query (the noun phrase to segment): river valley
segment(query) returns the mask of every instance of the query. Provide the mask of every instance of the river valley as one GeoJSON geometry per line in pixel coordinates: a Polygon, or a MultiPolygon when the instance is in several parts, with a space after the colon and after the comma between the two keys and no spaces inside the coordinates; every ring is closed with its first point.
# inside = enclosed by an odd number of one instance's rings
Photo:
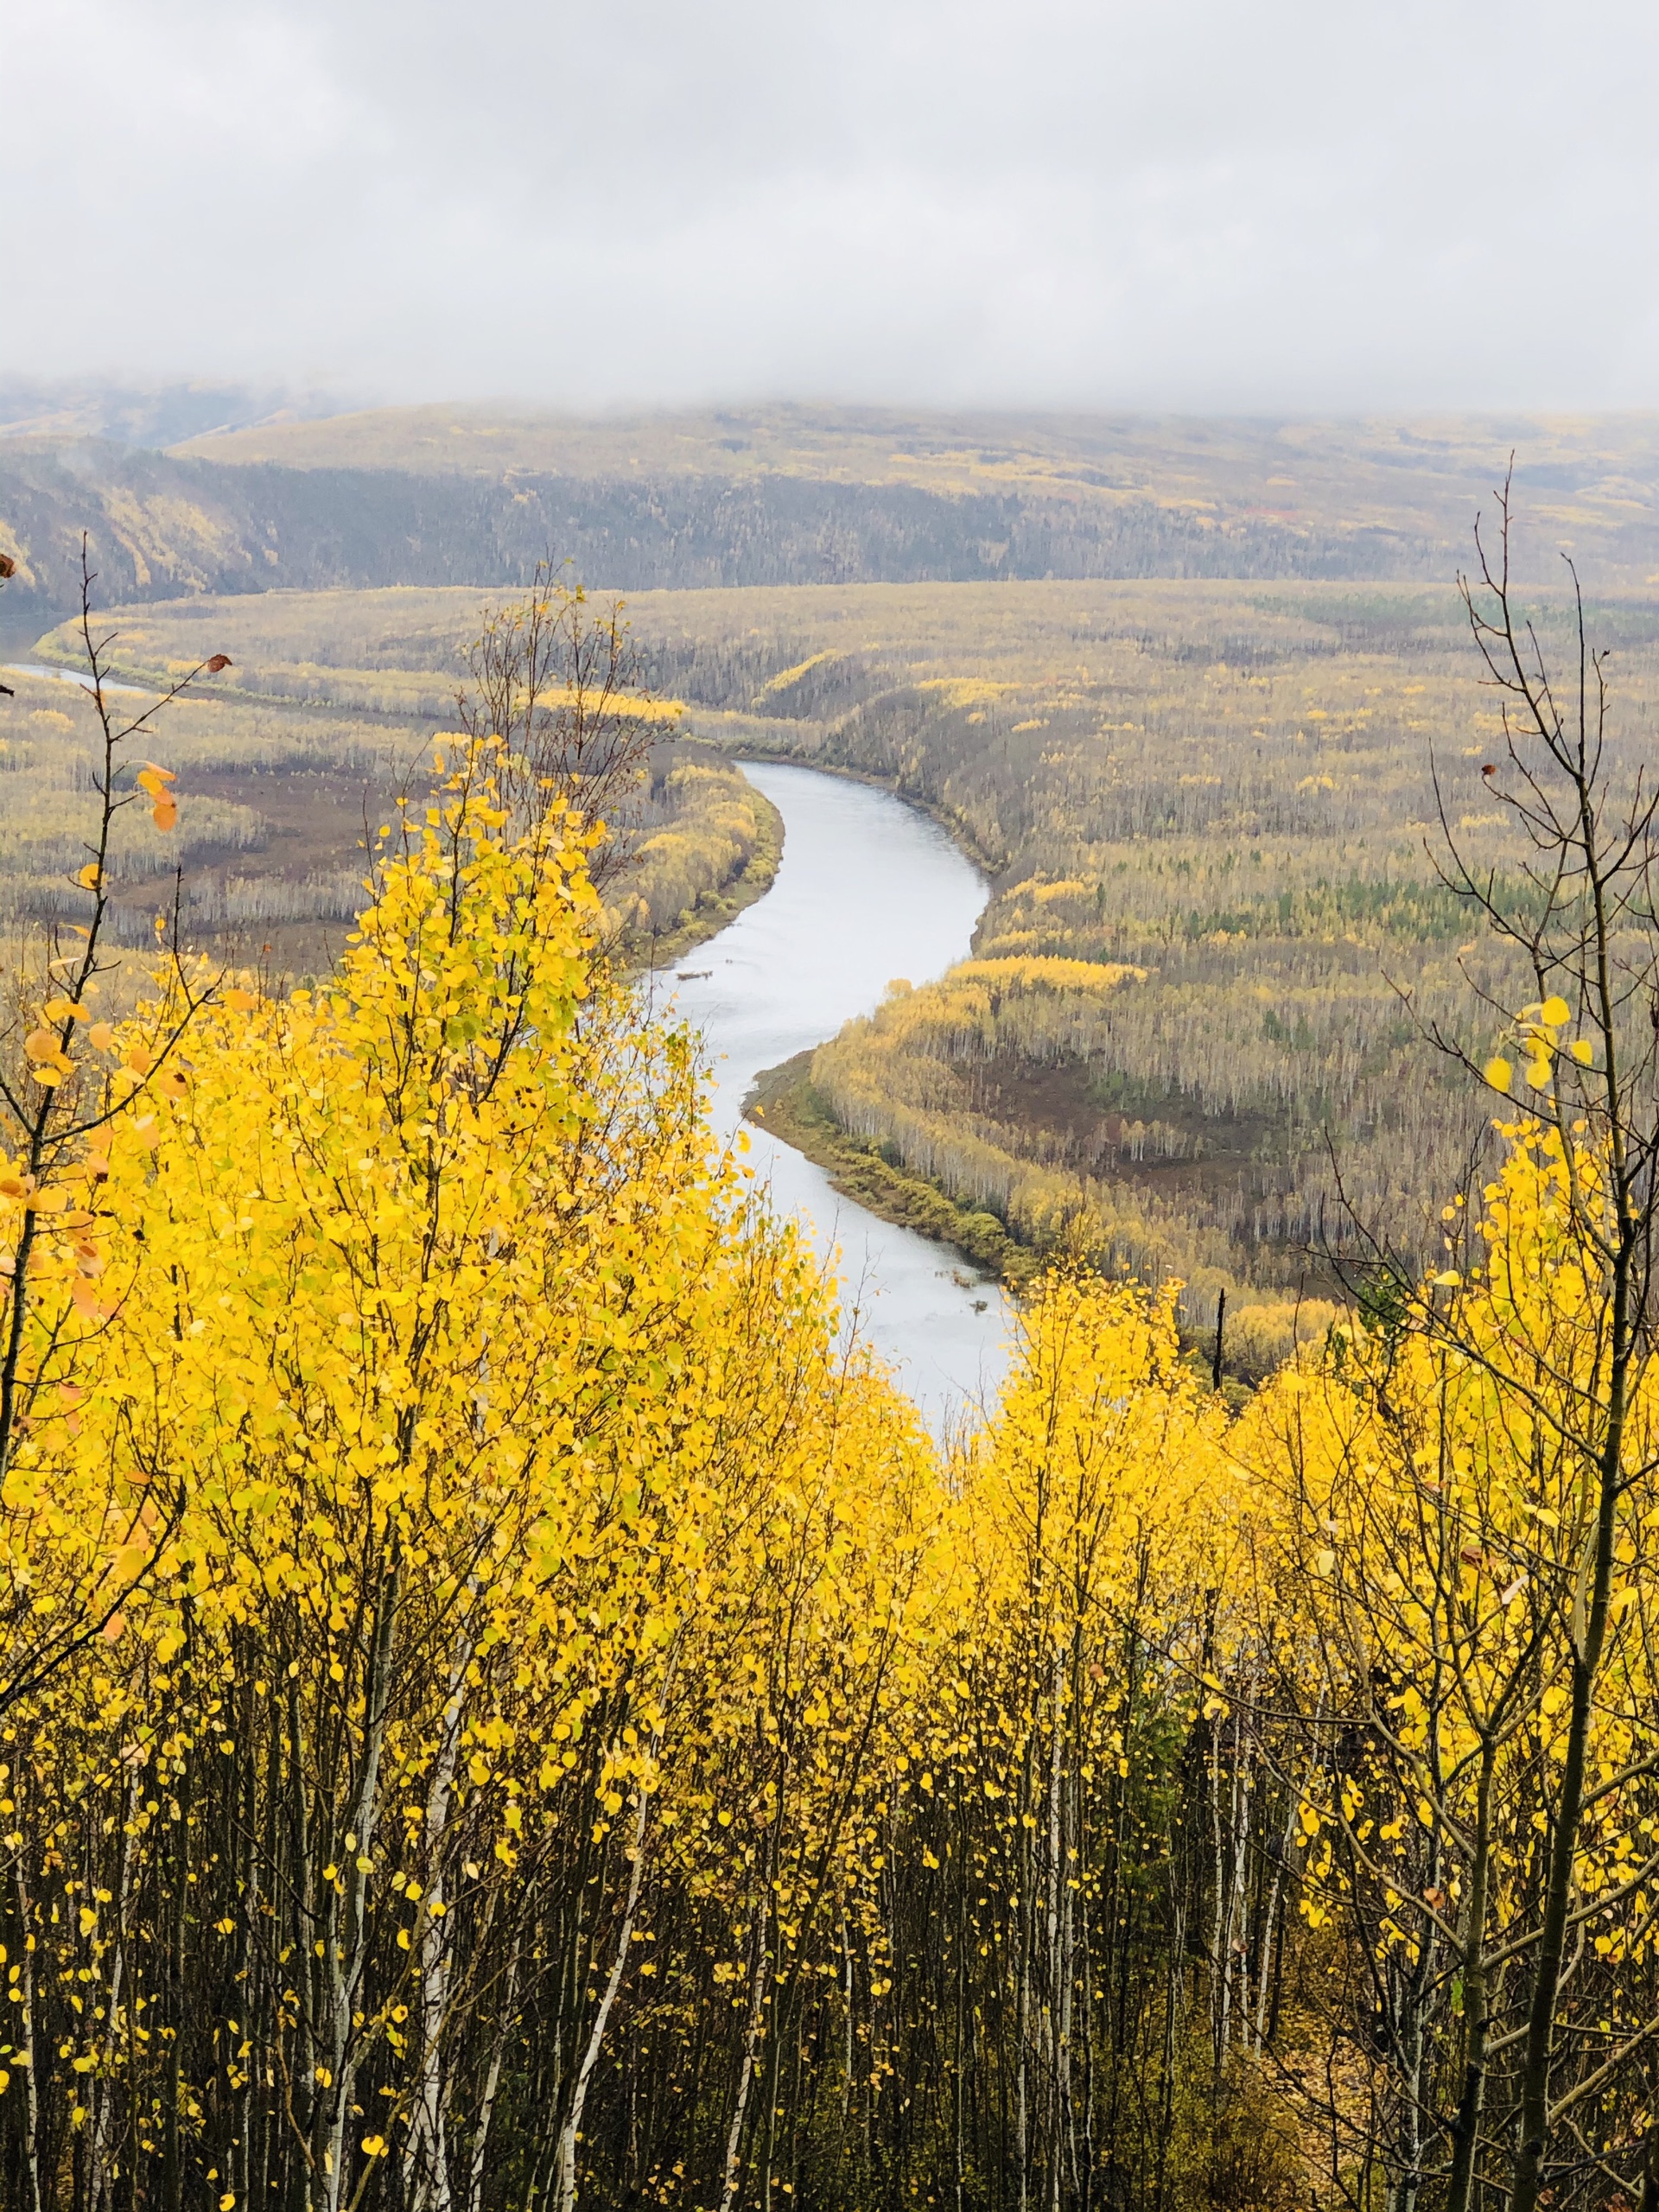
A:
{"type": "MultiPolygon", "coordinates": [[[[830,1037],[849,1018],[874,1009],[890,980],[928,981],[965,956],[986,894],[982,879],[935,823],[881,790],[791,765],[744,762],[745,773],[782,814],[786,836],[775,885],[727,928],[660,979],[676,1012],[701,1029],[715,1078],[714,1119],[722,1138],[734,1136],[755,1075],[830,1037]]],[[[821,1252],[838,1251],[845,1306],[938,1430],[991,1402],[1005,1367],[1009,1316],[1001,1292],[949,1248],[887,1223],[834,1190],[825,1172],[762,1128],[750,1126],[750,1160],[778,1211],[806,1217],[821,1252]]]]}

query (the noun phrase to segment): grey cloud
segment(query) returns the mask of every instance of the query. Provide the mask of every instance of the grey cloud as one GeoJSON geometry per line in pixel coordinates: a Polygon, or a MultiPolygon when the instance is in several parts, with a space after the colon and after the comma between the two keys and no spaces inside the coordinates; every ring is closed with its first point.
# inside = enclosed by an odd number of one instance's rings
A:
{"type": "Polygon", "coordinates": [[[766,393],[1145,406],[1636,405],[1659,397],[1659,160],[1649,121],[1659,72],[1659,16],[1637,5],[1304,4],[1302,0],[1031,0],[1022,7],[899,0],[785,4],[402,0],[18,0],[10,35],[3,365],[29,372],[108,368],[319,379],[392,397],[507,394],[577,404],[766,393]]]}

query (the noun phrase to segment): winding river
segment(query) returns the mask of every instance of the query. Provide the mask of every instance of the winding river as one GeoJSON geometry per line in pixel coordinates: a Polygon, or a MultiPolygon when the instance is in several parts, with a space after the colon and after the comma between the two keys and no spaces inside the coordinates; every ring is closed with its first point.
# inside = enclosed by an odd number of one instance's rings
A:
{"type": "MultiPolygon", "coordinates": [[[[743,762],[745,772],[781,813],[786,828],[782,862],[774,886],[721,934],[687,956],[670,982],[674,1009],[701,1029],[715,1076],[715,1122],[723,1136],[734,1134],[754,1075],[831,1036],[849,1017],[873,1010],[890,980],[929,981],[966,954],[985,896],[983,880],[936,824],[880,790],[791,765],[743,762]]],[[[950,1249],[883,1221],[833,1190],[827,1173],[761,1128],[750,1126],[751,1160],[778,1210],[807,1217],[821,1253],[837,1252],[846,1306],[938,1431],[978,1411],[993,1398],[1005,1367],[1008,1314],[1000,1290],[950,1249]]]]}

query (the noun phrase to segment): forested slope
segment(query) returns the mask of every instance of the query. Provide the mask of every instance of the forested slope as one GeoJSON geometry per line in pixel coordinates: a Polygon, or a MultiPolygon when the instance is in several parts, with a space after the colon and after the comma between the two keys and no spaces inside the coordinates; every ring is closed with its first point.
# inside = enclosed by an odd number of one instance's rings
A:
{"type": "MultiPolygon", "coordinates": [[[[158,839],[143,817],[124,815],[115,828],[109,935],[130,947],[150,943],[160,909],[191,946],[289,976],[327,972],[362,902],[365,849],[381,823],[426,775],[435,730],[455,724],[467,646],[486,620],[480,594],[448,594],[435,669],[334,671],[262,658],[248,617],[296,605],[276,595],[184,601],[162,638],[144,625],[143,611],[115,610],[92,625],[104,671],[139,712],[150,712],[188,670],[220,655],[228,662],[168,712],[168,767],[176,779],[173,830],[158,839]]],[[[624,681],[600,705],[596,719],[634,758],[611,824],[628,856],[606,887],[610,929],[630,963],[650,963],[707,935],[770,883],[781,849],[781,823],[735,765],[682,734],[678,709],[624,681]]],[[[0,929],[52,924],[74,907],[85,849],[77,821],[97,763],[94,702],[80,683],[13,669],[0,712],[0,929]]],[[[86,639],[73,622],[42,639],[38,650],[68,675],[86,672],[86,639]]],[[[551,602],[593,634],[585,602],[557,593],[551,602]]],[[[551,715],[569,714],[572,702],[557,667],[549,690],[551,715]]]]}
{"type": "MultiPolygon", "coordinates": [[[[1522,570],[1547,568],[1558,541],[1573,544],[1588,576],[1633,584],[1659,567],[1659,447],[1650,417],[1572,423],[1203,423],[1153,419],[918,416],[777,408],[721,415],[589,422],[486,410],[408,409],[272,424],[195,440],[169,454],[52,431],[0,439],[0,546],[20,563],[3,619],[18,641],[72,607],[81,531],[91,531],[106,599],[127,601],[203,593],[456,583],[517,586],[547,553],[605,589],[1059,578],[1443,578],[1466,540],[1469,518],[1518,441],[1533,511],[1517,548],[1522,570]]],[[[139,426],[170,415],[118,410],[90,418],[139,426]]]]}
{"type": "MultiPolygon", "coordinates": [[[[843,1128],[976,1208],[988,1205],[1039,1249],[1078,1231],[1110,1265],[1187,1282],[1189,1316],[1211,1319],[1216,1298],[1329,1293],[1316,1249],[1355,1208],[1426,1260],[1440,1240],[1439,1200],[1483,1126],[1482,1110],[1423,1034],[1431,1023],[1476,1046],[1522,982],[1438,873],[1448,829],[1476,869],[1507,880],[1523,852],[1484,773],[1503,740],[1461,601],[1452,588],[1185,583],[657,597],[634,608],[665,684],[727,711],[691,723],[742,744],[877,778],[936,812],[983,857],[993,879],[972,961],[938,987],[902,994],[816,1056],[815,1088],[843,1128]]],[[[1592,600],[1586,620],[1610,654],[1609,768],[1646,757],[1659,704],[1659,620],[1643,597],[1592,600]]],[[[1571,653],[1571,608],[1558,590],[1532,602],[1543,652],[1571,653]]]]}
{"type": "Polygon", "coordinates": [[[0,447],[0,507],[21,571],[12,620],[39,628],[71,604],[81,528],[92,531],[105,585],[118,600],[174,597],[183,589],[219,593],[424,584],[517,585],[550,547],[582,577],[620,589],[1045,575],[1300,575],[1427,572],[1427,555],[1414,545],[1351,546],[1337,536],[1256,521],[1219,524],[1143,499],[1098,510],[1007,490],[944,494],[904,484],[842,484],[785,475],[763,479],[518,476],[504,480],[378,469],[288,469],[267,463],[238,467],[103,448],[59,448],[0,447]]]}
{"type": "Polygon", "coordinates": [[[1160,509],[1174,550],[1193,539],[1231,540],[1240,569],[1052,570],[1054,574],[1264,574],[1263,557],[1290,561],[1281,572],[1359,574],[1409,573],[1422,550],[1455,558],[1465,549],[1470,520],[1513,451],[1524,509],[1512,548],[1525,574],[1552,570],[1555,546],[1570,542],[1586,572],[1652,561],[1659,458],[1659,418],[1650,414],[1595,417],[1467,416],[1331,419],[1039,414],[771,404],[683,413],[581,418],[505,407],[414,406],[266,424],[195,440],[181,450],[218,461],[316,469],[391,468],[418,475],[652,481],[690,478],[762,486],[783,479],[871,487],[906,486],[955,498],[989,494],[1065,503],[1085,534],[1105,527],[1112,508],[1160,509]]]}

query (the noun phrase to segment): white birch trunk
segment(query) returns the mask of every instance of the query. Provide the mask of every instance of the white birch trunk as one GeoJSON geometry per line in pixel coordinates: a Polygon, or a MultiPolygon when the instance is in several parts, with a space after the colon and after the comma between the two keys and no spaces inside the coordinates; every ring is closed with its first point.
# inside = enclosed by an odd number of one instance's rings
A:
{"type": "Polygon", "coordinates": [[[648,1789],[642,1777],[639,1784],[632,1853],[632,1862],[626,1903],[611,1970],[588,2039],[559,2139],[556,2191],[558,2212],[573,2212],[575,2199],[578,2140],[588,2088],[601,2055],[603,2039],[626,1966],[643,1882],[645,1865],[645,1837],[650,1801],[648,1789]]]}

